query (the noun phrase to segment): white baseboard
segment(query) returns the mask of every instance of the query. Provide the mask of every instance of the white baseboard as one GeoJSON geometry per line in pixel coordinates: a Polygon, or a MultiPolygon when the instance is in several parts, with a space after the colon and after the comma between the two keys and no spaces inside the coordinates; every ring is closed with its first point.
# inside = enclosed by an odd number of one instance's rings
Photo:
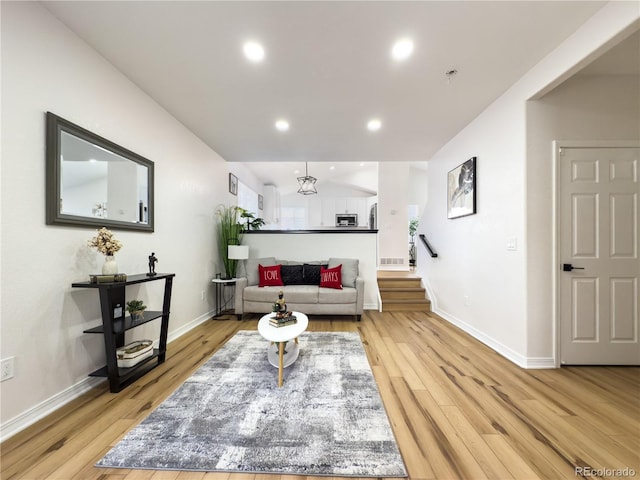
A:
{"type": "Polygon", "coordinates": [[[447,321],[458,327],[473,337],[486,345],[496,352],[520,367],[526,369],[537,369],[556,368],[555,359],[551,357],[527,357],[515,351],[472,326],[449,314],[439,309],[433,308],[433,312],[447,321]]]}
{"type": "Polygon", "coordinates": [[[554,358],[550,357],[527,357],[527,365],[523,368],[532,369],[550,369],[557,368],[557,366],[554,358]]]}
{"type": "MultiPolygon", "coordinates": [[[[101,383],[106,381],[106,378],[90,377],[86,378],[47,399],[17,416],[0,425],[0,443],[62,407],[73,400],[97,386],[101,383]]],[[[200,316],[192,321],[169,333],[168,338],[168,344],[197,326],[212,318],[214,311],[210,311],[200,316]]],[[[157,346],[158,340],[154,344],[157,346]]]]}
{"type": "Polygon", "coordinates": [[[0,427],[0,442],[2,442],[43,418],[102,383],[106,381],[106,378],[88,377],[79,382],[58,393],[46,400],[4,423],[0,427]]]}
{"type": "Polygon", "coordinates": [[[168,343],[170,343],[174,340],[180,337],[197,326],[212,318],[216,312],[213,309],[179,328],[173,331],[168,334],[168,343]]]}

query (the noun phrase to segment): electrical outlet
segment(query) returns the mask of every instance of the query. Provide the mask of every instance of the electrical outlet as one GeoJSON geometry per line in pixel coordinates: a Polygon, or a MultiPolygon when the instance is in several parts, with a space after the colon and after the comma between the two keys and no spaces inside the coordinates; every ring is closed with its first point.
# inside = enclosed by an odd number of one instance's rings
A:
{"type": "Polygon", "coordinates": [[[463,302],[465,306],[469,306],[470,302],[469,301],[469,296],[467,295],[463,295],[463,302]]]}
{"type": "Polygon", "coordinates": [[[14,361],[15,357],[9,357],[0,361],[0,381],[4,381],[14,377],[14,361]]]}
{"type": "Polygon", "coordinates": [[[205,292],[203,289],[201,292],[201,301],[204,301],[205,299],[205,292]]]}

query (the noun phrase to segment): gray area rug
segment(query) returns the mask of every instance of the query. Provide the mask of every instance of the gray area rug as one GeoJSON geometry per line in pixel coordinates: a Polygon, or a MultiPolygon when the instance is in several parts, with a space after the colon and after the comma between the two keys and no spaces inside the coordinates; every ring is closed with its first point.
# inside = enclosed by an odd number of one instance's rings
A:
{"type": "Polygon", "coordinates": [[[299,337],[301,351],[298,359],[284,371],[284,386],[277,388],[278,369],[267,362],[267,342],[255,331],[240,331],[232,338],[139,425],[131,431],[96,464],[101,467],[238,472],[307,475],[374,477],[406,477],[407,473],[396,443],[362,344],[358,333],[306,332],[299,337]]]}

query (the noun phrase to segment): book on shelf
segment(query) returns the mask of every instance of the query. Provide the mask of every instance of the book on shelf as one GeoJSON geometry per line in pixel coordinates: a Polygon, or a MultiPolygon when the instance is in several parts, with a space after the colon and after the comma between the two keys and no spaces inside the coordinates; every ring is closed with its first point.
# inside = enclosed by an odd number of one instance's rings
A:
{"type": "Polygon", "coordinates": [[[104,283],[121,282],[125,282],[127,279],[127,275],[123,273],[118,273],[114,274],[90,274],[89,279],[90,283],[104,283]]]}

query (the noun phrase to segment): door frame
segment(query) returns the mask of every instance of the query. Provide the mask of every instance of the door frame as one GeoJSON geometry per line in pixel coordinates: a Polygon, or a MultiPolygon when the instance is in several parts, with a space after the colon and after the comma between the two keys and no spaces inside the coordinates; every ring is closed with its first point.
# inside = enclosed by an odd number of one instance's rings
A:
{"type": "Polygon", "coordinates": [[[561,148],[640,148],[640,140],[553,140],[552,145],[552,182],[553,186],[552,205],[552,291],[552,312],[554,356],[554,361],[556,368],[561,367],[561,337],[560,306],[560,277],[561,273],[560,266],[561,254],[559,217],[561,187],[560,181],[561,153],[561,148]]]}

